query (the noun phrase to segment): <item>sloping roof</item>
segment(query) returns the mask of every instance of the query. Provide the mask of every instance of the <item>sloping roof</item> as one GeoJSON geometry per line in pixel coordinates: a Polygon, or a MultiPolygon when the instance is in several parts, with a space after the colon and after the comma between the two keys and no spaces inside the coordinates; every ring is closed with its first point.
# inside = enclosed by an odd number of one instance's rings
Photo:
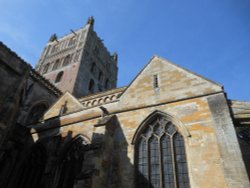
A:
{"type": "Polygon", "coordinates": [[[63,94],[61,90],[60,90],[53,84],[51,82],[41,75],[36,71],[32,68],[30,71],[30,76],[36,80],[44,86],[50,91],[54,94],[59,97],[60,96],[63,94]]]}
{"type": "Polygon", "coordinates": [[[40,83],[42,85],[48,89],[50,91],[57,96],[63,95],[62,94],[62,92],[55,86],[51,83],[45,78],[33,69],[32,66],[20,57],[13,51],[9,48],[2,42],[0,40],[0,47],[4,48],[10,55],[15,57],[16,58],[22,63],[25,65],[29,66],[30,68],[30,76],[40,83]]]}
{"type": "Polygon", "coordinates": [[[153,59],[158,58],[162,60],[163,61],[165,61],[172,65],[181,69],[188,72],[205,80],[211,83],[223,88],[223,86],[217,83],[202,76],[189,70],[182,67],[176,64],[169,61],[168,60],[157,55],[153,55],[148,62],[142,69],[135,77],[125,89],[123,92],[124,94],[126,91],[139,76],[151,63],[153,59]]]}
{"type": "Polygon", "coordinates": [[[83,110],[84,108],[84,107],[71,93],[67,92],[65,92],[49,109],[44,115],[43,119],[48,119],[54,117],[63,115],[73,113],[77,111],[83,110]],[[62,108],[64,108],[63,111],[64,112],[61,112],[62,108]]]}
{"type": "Polygon", "coordinates": [[[153,56],[144,68],[140,72],[132,81],[119,97],[119,103],[124,105],[128,108],[134,105],[135,103],[139,106],[157,104],[159,104],[163,102],[167,102],[190,99],[191,98],[205,96],[217,93],[223,92],[223,87],[220,85],[192,72],[187,70],[172,63],[164,59],[157,56],[153,56]],[[157,86],[154,85],[157,84],[157,86]]]}

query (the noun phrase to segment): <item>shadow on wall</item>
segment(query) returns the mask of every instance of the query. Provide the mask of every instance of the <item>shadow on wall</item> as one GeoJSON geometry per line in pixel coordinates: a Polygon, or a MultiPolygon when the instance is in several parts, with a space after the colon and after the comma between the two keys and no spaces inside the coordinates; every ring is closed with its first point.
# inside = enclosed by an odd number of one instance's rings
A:
{"type": "Polygon", "coordinates": [[[102,187],[115,188],[120,188],[125,187],[123,188],[135,187],[135,177],[137,176],[144,181],[145,185],[136,186],[139,187],[144,186],[149,187],[153,187],[144,176],[137,171],[135,175],[135,170],[134,166],[131,162],[131,160],[128,156],[129,154],[128,147],[129,145],[127,141],[123,131],[120,125],[120,123],[116,116],[112,116],[114,117],[110,117],[110,122],[107,122],[105,126],[105,133],[103,134],[94,133],[92,139],[92,143],[102,143],[100,149],[96,153],[94,157],[98,160],[95,161],[96,172],[94,176],[92,177],[93,187],[104,188],[102,187]]]}
{"type": "MultiPolygon", "coordinates": [[[[12,141],[8,143],[10,149],[1,156],[0,167],[0,187],[9,188],[76,188],[80,187],[89,188],[95,187],[101,188],[134,187],[134,167],[131,163],[128,157],[128,144],[119,122],[115,115],[111,121],[95,129],[105,129],[103,134],[98,133],[94,133],[90,141],[83,135],[72,136],[74,132],[68,131],[64,137],[60,132],[60,126],[59,117],[42,124],[36,124],[33,128],[35,127],[38,138],[35,142],[30,130],[22,126],[17,126],[16,135],[14,134],[19,140],[13,144],[12,141]]],[[[146,178],[144,183],[148,184],[146,178]]],[[[137,173],[137,176],[144,177],[137,173]]],[[[150,185],[148,187],[154,187],[150,185]]]]}
{"type": "Polygon", "coordinates": [[[250,127],[248,126],[244,127],[235,127],[239,143],[242,154],[243,161],[245,165],[248,174],[249,180],[250,178],[250,152],[249,148],[250,144],[250,127]]]}

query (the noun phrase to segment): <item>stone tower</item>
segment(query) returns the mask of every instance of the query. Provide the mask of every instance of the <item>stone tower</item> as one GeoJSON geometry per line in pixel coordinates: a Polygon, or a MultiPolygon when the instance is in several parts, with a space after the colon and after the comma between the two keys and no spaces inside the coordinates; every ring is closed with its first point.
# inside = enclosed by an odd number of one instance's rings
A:
{"type": "Polygon", "coordinates": [[[50,38],[44,49],[36,66],[36,70],[62,91],[68,91],[77,97],[79,97],[93,93],[115,88],[117,83],[117,74],[118,70],[117,65],[117,54],[115,53],[111,55],[93,29],[94,23],[93,17],[90,17],[84,27],[75,31],[71,30],[71,33],[58,39],[55,33],[50,38]]]}

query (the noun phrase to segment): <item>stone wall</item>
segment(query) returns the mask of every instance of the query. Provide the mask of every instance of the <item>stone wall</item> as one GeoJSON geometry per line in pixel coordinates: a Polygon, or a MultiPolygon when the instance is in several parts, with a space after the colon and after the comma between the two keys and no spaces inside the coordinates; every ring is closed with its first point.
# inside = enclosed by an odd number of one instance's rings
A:
{"type": "Polygon", "coordinates": [[[58,38],[54,35],[46,45],[37,64],[36,69],[38,71],[64,92],[68,91],[78,98],[92,93],[102,91],[116,87],[117,81],[117,74],[118,70],[117,65],[117,54],[111,55],[93,29],[93,23],[88,23],[84,27],[60,38],[58,38]],[[61,71],[63,74],[61,80],[57,82],[56,79],[61,71]],[[94,84],[93,89],[90,89],[90,80],[93,80],[94,84]],[[70,61],[66,64],[65,64],[66,60],[70,61]]]}
{"type": "MultiPolygon", "coordinates": [[[[249,182],[240,151],[226,98],[221,86],[192,73],[160,58],[153,58],[150,62],[131,83],[127,88],[118,89],[110,92],[106,92],[107,96],[117,93],[119,93],[118,97],[113,101],[108,101],[99,104],[86,106],[81,110],[75,110],[71,109],[69,113],[58,116],[58,112],[45,117],[45,123],[33,125],[32,137],[38,143],[58,135],[63,138],[67,138],[70,132],[72,139],[80,134],[84,136],[92,145],[99,144],[99,148],[92,152],[90,163],[93,171],[91,176],[92,182],[92,187],[96,188],[109,187],[118,187],[120,188],[135,187],[135,143],[134,138],[137,133],[139,128],[148,117],[156,112],[160,112],[166,115],[175,126],[178,131],[184,138],[189,177],[190,187],[194,188],[229,187],[239,187],[245,188],[249,187],[249,182]],[[154,75],[158,75],[158,86],[155,85],[154,75]]],[[[105,97],[105,93],[81,98],[79,101],[83,104],[105,97]]],[[[48,112],[59,111],[60,106],[64,104],[64,100],[58,100],[58,103],[51,108],[48,112]]],[[[67,101],[73,106],[80,106],[72,99],[67,101]]],[[[81,170],[84,171],[84,165],[81,170]]]]}
{"type": "MultiPolygon", "coordinates": [[[[116,115],[117,119],[117,123],[113,134],[108,133],[109,125],[102,127],[95,127],[101,120],[101,112],[98,107],[64,116],[60,118],[60,124],[57,128],[58,130],[56,134],[60,133],[64,138],[70,131],[73,137],[79,134],[86,136],[94,144],[97,135],[101,136],[102,148],[93,157],[94,169],[99,173],[95,173],[93,177],[93,187],[111,187],[112,183],[117,187],[134,187],[134,147],[132,140],[140,124],[152,113],[156,110],[169,114],[177,120],[175,122],[178,130],[184,135],[190,182],[191,187],[236,187],[247,187],[247,178],[237,145],[237,141],[235,136],[230,136],[230,139],[236,143],[234,154],[227,155],[235,158],[232,160],[224,155],[221,149],[221,144],[218,142],[219,136],[216,129],[217,125],[213,118],[213,114],[211,111],[208,100],[216,98],[216,94],[211,96],[181,101],[177,102],[138,109],[132,109],[124,111],[116,111],[122,107],[114,103],[104,106],[109,110],[110,114],[116,115]],[[230,165],[226,165],[228,159],[232,163],[234,162],[236,166],[230,165]],[[114,182],[107,182],[111,173],[111,178],[114,182]],[[108,156],[111,152],[115,155],[108,156]],[[236,174],[230,172],[237,172],[236,174]]],[[[47,131],[43,131],[39,133],[41,138],[51,137],[51,129],[47,131]]],[[[235,134],[233,131],[231,134],[235,134]]],[[[39,137],[35,139],[39,140],[39,137]]]]}
{"type": "Polygon", "coordinates": [[[26,82],[29,76],[29,71],[30,69],[29,65],[23,63],[23,60],[19,58],[16,54],[12,53],[3,43],[0,43],[0,85],[1,83],[0,92],[0,115],[1,117],[0,122],[1,126],[0,131],[0,146],[2,146],[3,142],[8,134],[11,128],[16,121],[20,104],[23,99],[23,94],[26,82]]]}
{"type": "Polygon", "coordinates": [[[34,143],[29,131],[28,125],[30,121],[33,123],[38,122],[43,114],[54,101],[63,93],[31,68],[32,67],[19,57],[1,42],[0,44],[0,104],[0,158],[0,187],[17,187],[12,183],[18,183],[11,174],[14,172],[16,167],[22,164],[23,157],[23,153],[26,153],[26,148],[30,144],[34,143]]]}

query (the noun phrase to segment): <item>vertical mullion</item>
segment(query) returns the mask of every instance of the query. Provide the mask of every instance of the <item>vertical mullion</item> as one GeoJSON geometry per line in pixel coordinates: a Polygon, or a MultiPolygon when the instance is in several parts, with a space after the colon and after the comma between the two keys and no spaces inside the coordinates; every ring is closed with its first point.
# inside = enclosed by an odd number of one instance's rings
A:
{"type": "Polygon", "coordinates": [[[174,147],[173,138],[174,134],[172,135],[171,135],[170,139],[171,143],[171,147],[172,161],[173,172],[174,180],[174,184],[175,188],[177,188],[177,180],[176,173],[175,158],[175,154],[174,147]]]}
{"type": "Polygon", "coordinates": [[[162,156],[162,150],[161,141],[161,137],[159,137],[158,140],[158,144],[159,156],[160,170],[160,188],[163,188],[163,171],[162,156]]]}
{"type": "Polygon", "coordinates": [[[150,173],[151,175],[150,170],[150,150],[148,142],[149,144],[149,137],[146,141],[147,149],[147,154],[148,168],[148,188],[150,188],[151,181],[150,180],[150,173]]]}

